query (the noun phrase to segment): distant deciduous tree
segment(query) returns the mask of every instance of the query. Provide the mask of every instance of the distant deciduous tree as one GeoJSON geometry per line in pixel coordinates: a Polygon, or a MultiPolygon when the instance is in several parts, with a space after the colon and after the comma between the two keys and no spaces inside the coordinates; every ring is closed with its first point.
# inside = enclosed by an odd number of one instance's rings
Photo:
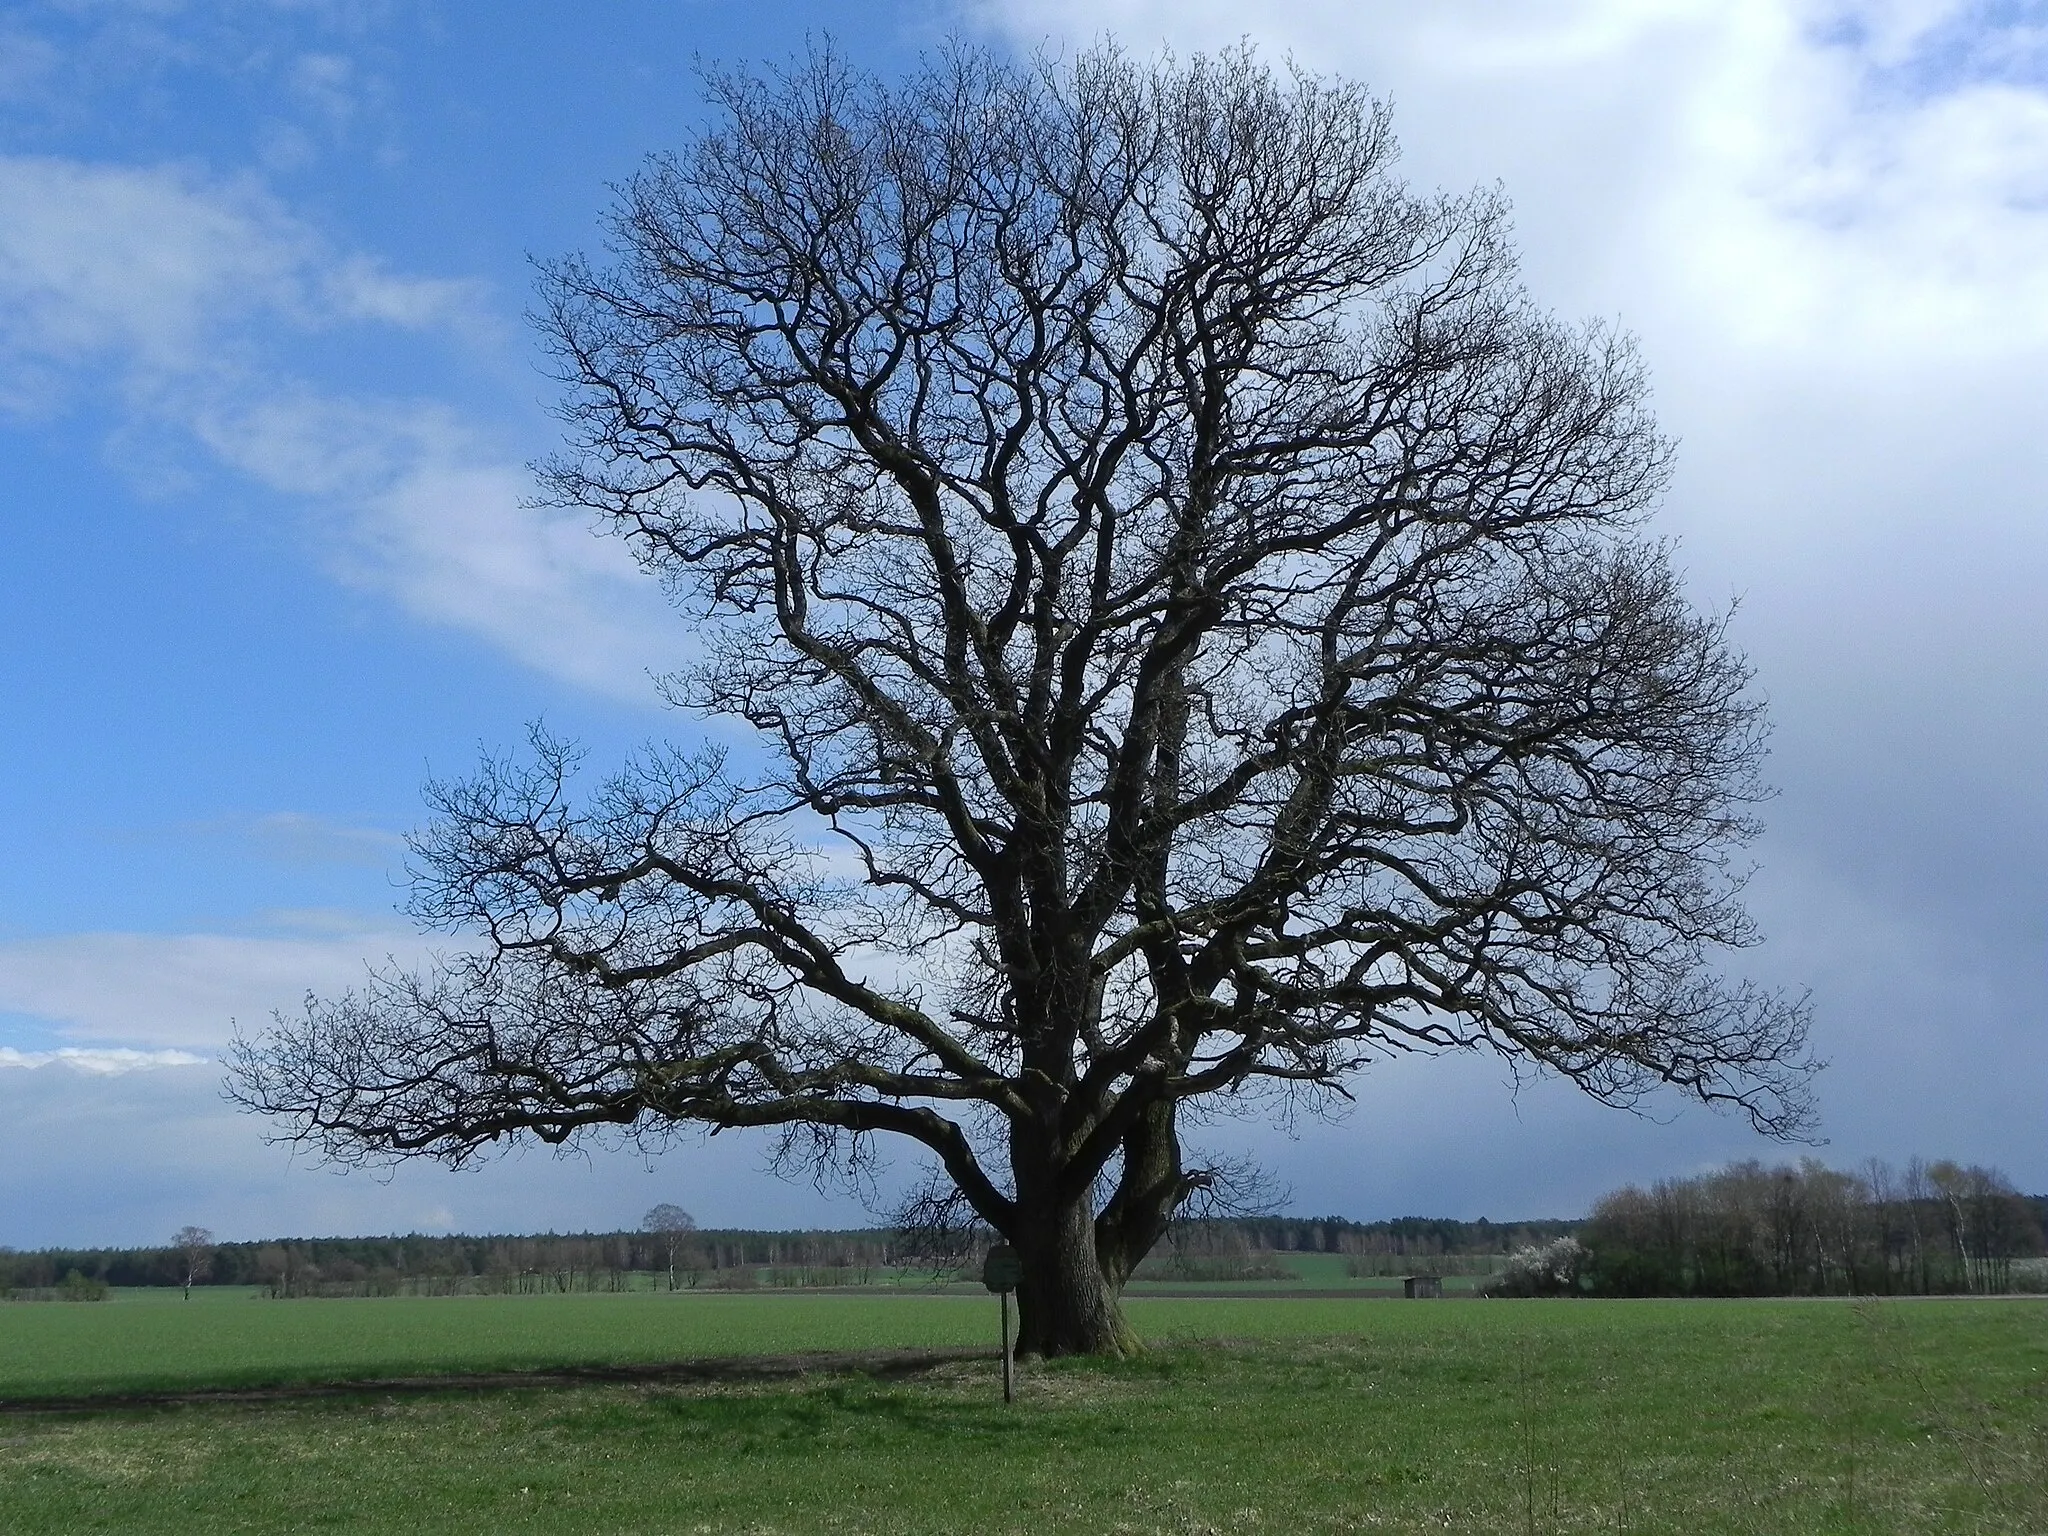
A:
{"type": "Polygon", "coordinates": [[[183,1273],[183,1297],[189,1301],[192,1286],[205,1276],[210,1268],[214,1238],[210,1229],[189,1225],[178,1230],[173,1239],[173,1244],[180,1256],[183,1273]]]}
{"type": "Polygon", "coordinates": [[[671,1203],[660,1203],[651,1208],[643,1218],[642,1231],[662,1235],[665,1240],[668,1280],[671,1291],[676,1288],[676,1247],[679,1236],[696,1230],[696,1221],[691,1214],[679,1206],[671,1203]]]}
{"type": "Polygon", "coordinates": [[[1546,1243],[1519,1248],[1510,1253],[1501,1267],[1484,1285],[1484,1293],[1495,1296],[1525,1298],[1570,1296],[1578,1290],[1580,1273],[1588,1256],[1586,1248],[1574,1237],[1562,1236],[1546,1243]]]}
{"type": "Polygon", "coordinates": [[[1972,1290],[1994,1293],[2010,1287],[2013,1259],[2038,1253],[2042,1245],[2041,1227],[2033,1211],[2001,1170],[1975,1165],[1964,1167],[1943,1160],[1926,1168],[1926,1179],[1941,1200],[1950,1244],[1972,1290]]]}
{"type": "Polygon", "coordinates": [[[1659,1084],[1738,1109],[1772,1134],[1808,1123],[1802,1005],[1719,977],[1721,952],[1752,941],[1733,850],[1751,833],[1763,723],[1745,665],[1641,528],[1670,463],[1627,338],[1555,320],[1523,294],[1500,197],[1418,195],[1397,178],[1388,110],[1355,84],[1269,70],[1245,53],[1150,65],[1103,46],[1056,65],[953,49],[893,88],[823,53],[781,75],[714,75],[715,126],[622,189],[605,262],[563,261],[546,272],[544,326],[567,387],[574,451],[547,471],[559,500],[595,510],[675,592],[702,647],[672,698],[751,730],[757,751],[654,750],[579,805],[571,749],[536,733],[533,756],[431,791],[442,820],[418,842],[420,918],[486,940],[429,975],[388,974],[236,1048],[234,1096],[336,1158],[466,1157],[515,1132],[560,1143],[592,1127],[771,1127],[825,1159],[883,1132],[924,1149],[958,1201],[1020,1253],[1020,1347],[1046,1353],[1135,1349],[1118,1295],[1186,1198],[1216,1177],[1182,1146],[1203,1105],[1333,1104],[1375,1063],[1405,1053],[1488,1049],[1626,1105],[1659,1084]]]}

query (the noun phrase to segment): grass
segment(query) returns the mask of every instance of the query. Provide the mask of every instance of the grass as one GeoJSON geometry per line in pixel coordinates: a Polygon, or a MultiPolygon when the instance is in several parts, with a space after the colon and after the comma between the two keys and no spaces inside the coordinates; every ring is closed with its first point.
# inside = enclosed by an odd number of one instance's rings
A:
{"type": "MultiPolygon", "coordinates": [[[[1134,1300],[1132,1318],[1155,1347],[1134,1363],[1063,1362],[1026,1368],[1019,1404],[998,1402],[991,1365],[970,1361],[898,1381],[837,1374],[718,1387],[625,1386],[0,1418],[0,1530],[17,1533],[92,1531],[943,1532],[2034,1532],[2048,1529],[2048,1305],[2039,1302],[1389,1303],[1134,1300]]],[[[986,1298],[596,1296],[432,1301],[60,1305],[0,1309],[0,1396],[119,1384],[192,1385],[422,1367],[470,1368],[979,1340],[993,1323],[986,1298]]]]}
{"type": "MultiPolygon", "coordinates": [[[[469,1371],[486,1372],[789,1353],[990,1344],[996,1335],[995,1302],[988,1294],[639,1293],[278,1302],[224,1289],[178,1302],[176,1292],[123,1292],[106,1304],[41,1303],[0,1306],[0,1398],[150,1392],[469,1371]]],[[[1278,1300],[1263,1298],[1131,1299],[1130,1310],[1141,1333],[1160,1340],[1224,1337],[1309,1338],[1355,1334],[1374,1320],[1391,1327],[1386,1303],[1315,1299],[1278,1300]]]]}
{"type": "Polygon", "coordinates": [[[0,1397],[151,1391],[433,1373],[615,1365],[693,1357],[980,1343],[993,1332],[991,1298],[644,1293],[278,1302],[249,1296],[182,1303],[38,1304],[0,1308],[0,1397]]]}

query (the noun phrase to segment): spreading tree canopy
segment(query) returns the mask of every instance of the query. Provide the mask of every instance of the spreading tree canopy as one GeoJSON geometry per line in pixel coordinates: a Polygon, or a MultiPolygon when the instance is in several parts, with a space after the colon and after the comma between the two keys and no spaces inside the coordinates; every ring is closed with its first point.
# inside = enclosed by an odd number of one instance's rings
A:
{"type": "Polygon", "coordinates": [[[416,841],[418,917],[479,940],[424,973],[389,972],[237,1046],[230,1093],[335,1158],[466,1157],[521,1132],[559,1143],[591,1128],[772,1127],[822,1157],[890,1132],[923,1148],[953,1194],[1019,1251],[1022,1346],[1047,1353],[1131,1348],[1118,1292],[1205,1172],[1183,1156],[1186,1121],[1206,1107],[1329,1098],[1394,1053],[1489,1049],[1624,1105],[1665,1084],[1789,1135],[1809,1116],[1800,1003],[1720,978],[1722,951],[1752,940],[1733,857],[1751,831],[1763,719],[1721,620],[1690,607],[1664,549],[1640,532],[1670,461],[1627,337],[1554,319],[1524,295],[1498,195],[1420,195],[1398,179],[1387,110],[1357,84],[1271,69],[1247,54],[1145,63],[1105,46],[1061,64],[957,49],[888,84],[824,51],[780,72],[712,75],[713,127],[620,188],[605,255],[544,268],[542,326],[563,377],[573,447],[544,473],[560,502],[589,508],[669,585],[698,649],[668,694],[709,723],[702,744],[652,748],[588,795],[573,790],[576,753],[550,738],[430,792],[440,818],[416,841]]]}

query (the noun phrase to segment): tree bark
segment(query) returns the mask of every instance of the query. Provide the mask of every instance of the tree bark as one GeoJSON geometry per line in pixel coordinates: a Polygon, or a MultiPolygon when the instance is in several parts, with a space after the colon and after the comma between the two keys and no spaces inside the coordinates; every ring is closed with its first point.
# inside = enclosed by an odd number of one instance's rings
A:
{"type": "Polygon", "coordinates": [[[1132,1272],[1161,1237],[1186,1189],[1172,1101],[1163,1099],[1145,1109],[1123,1141],[1123,1165],[1117,1187],[1099,1215],[1095,1212],[1092,1188],[1076,1198],[1060,1198],[1060,1164],[1040,1138],[1025,1134],[1012,1143],[1019,1193],[1011,1239],[1021,1261],[1019,1353],[1042,1356],[1083,1354],[1129,1356],[1143,1348],[1123,1313],[1120,1296],[1132,1272]]]}
{"type": "Polygon", "coordinates": [[[1122,1312],[1118,1286],[1111,1283],[1098,1258],[1092,1202],[1085,1196],[1058,1206],[1020,1203],[1013,1245],[1020,1259],[1018,1354],[1028,1356],[1097,1355],[1126,1356],[1138,1353],[1142,1346],[1122,1312]]]}
{"type": "Polygon", "coordinates": [[[1145,1108],[1123,1142],[1123,1171],[1116,1190],[1095,1223],[1098,1260],[1108,1282],[1119,1294],[1132,1273],[1161,1239],[1190,1186],[1182,1161],[1173,1100],[1161,1099],[1145,1108]]]}

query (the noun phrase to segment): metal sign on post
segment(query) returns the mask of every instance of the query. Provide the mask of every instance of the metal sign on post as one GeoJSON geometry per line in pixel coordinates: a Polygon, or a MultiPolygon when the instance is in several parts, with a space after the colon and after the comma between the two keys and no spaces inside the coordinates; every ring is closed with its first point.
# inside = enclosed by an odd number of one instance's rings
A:
{"type": "Polygon", "coordinates": [[[1006,1243],[992,1246],[984,1261],[982,1280],[986,1289],[999,1294],[1001,1305],[1001,1328],[1004,1402],[1014,1402],[1014,1373],[1009,1311],[1009,1294],[1021,1281],[1022,1266],[1013,1248],[1006,1243]]]}

